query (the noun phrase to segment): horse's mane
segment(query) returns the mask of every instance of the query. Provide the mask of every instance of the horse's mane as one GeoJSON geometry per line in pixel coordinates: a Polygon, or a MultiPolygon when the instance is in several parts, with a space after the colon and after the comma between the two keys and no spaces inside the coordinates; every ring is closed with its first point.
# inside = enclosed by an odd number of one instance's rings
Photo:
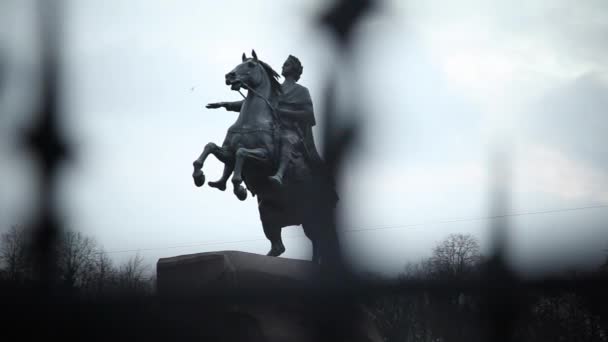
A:
{"type": "Polygon", "coordinates": [[[269,78],[271,83],[272,95],[276,96],[281,94],[281,85],[278,80],[279,76],[279,75],[271,66],[264,62],[260,60],[257,61],[262,65],[262,66],[268,75],[269,78]]]}

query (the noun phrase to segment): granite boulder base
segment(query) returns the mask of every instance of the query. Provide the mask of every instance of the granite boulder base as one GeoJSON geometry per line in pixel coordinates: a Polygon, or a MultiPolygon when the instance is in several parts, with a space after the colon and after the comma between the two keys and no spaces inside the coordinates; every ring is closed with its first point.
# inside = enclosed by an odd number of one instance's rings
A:
{"type": "Polygon", "coordinates": [[[318,265],[308,261],[280,258],[235,251],[221,251],[186,255],[159,259],[157,266],[157,287],[160,297],[199,305],[202,317],[212,317],[226,334],[237,336],[244,341],[381,341],[370,315],[363,307],[348,297],[324,292],[320,282],[318,265]]]}

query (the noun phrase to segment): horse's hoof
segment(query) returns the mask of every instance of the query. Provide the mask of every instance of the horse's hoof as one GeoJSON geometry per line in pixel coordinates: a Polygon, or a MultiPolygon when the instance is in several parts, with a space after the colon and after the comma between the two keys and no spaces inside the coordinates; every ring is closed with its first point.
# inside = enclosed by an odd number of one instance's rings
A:
{"type": "Polygon", "coordinates": [[[267,256],[271,256],[276,257],[280,256],[281,254],[285,252],[285,248],[284,246],[280,246],[278,247],[273,247],[267,254],[267,256]]]}
{"type": "Polygon", "coordinates": [[[238,186],[234,188],[234,193],[239,200],[244,201],[247,197],[247,191],[244,187],[240,186],[238,186]]]}
{"type": "Polygon", "coordinates": [[[222,191],[225,191],[226,189],[226,182],[216,181],[211,181],[207,183],[210,187],[216,188],[222,191]]]}
{"type": "Polygon", "coordinates": [[[205,177],[203,172],[201,172],[203,171],[199,169],[194,171],[192,177],[193,175],[194,182],[197,187],[200,187],[204,185],[205,181],[205,177]]]}

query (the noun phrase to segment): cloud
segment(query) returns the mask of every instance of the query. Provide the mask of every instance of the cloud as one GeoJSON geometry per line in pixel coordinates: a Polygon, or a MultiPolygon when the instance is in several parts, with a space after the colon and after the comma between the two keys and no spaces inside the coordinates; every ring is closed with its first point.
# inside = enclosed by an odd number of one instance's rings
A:
{"type": "Polygon", "coordinates": [[[569,1],[537,1],[533,3],[516,3],[504,1],[489,1],[470,0],[451,3],[433,1],[417,2],[412,1],[395,3],[394,6],[401,8],[408,14],[409,28],[418,35],[437,63],[441,65],[451,83],[462,91],[463,96],[470,97],[489,110],[505,107],[516,107],[549,89],[555,82],[574,78],[592,70],[606,70],[606,59],[608,55],[605,38],[608,34],[608,15],[606,1],[590,1],[573,6],[569,1]]]}
{"type": "Polygon", "coordinates": [[[606,112],[608,105],[608,73],[592,72],[583,75],[570,81],[562,82],[555,85],[541,97],[532,102],[521,115],[520,125],[522,129],[520,133],[522,137],[536,144],[553,146],[568,155],[591,164],[600,169],[608,170],[608,148],[606,144],[606,132],[608,128],[608,116],[606,112]]]}
{"type": "Polygon", "coordinates": [[[539,145],[526,146],[524,151],[514,163],[514,177],[516,184],[516,191],[530,193],[542,193],[560,197],[560,199],[591,203],[608,203],[608,174],[603,170],[597,169],[590,164],[569,157],[561,151],[552,147],[539,145]]]}

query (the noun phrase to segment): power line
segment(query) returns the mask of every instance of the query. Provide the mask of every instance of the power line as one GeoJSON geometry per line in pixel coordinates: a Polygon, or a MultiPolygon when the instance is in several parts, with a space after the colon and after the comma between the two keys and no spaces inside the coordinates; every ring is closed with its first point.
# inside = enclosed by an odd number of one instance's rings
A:
{"type": "Polygon", "coordinates": [[[377,230],[398,229],[422,226],[436,224],[442,224],[464,222],[479,221],[521,216],[545,214],[592,209],[608,208],[608,205],[597,205],[595,206],[590,206],[573,208],[557,209],[540,211],[516,213],[489,216],[473,218],[467,218],[444,220],[402,225],[397,225],[355,229],[345,230],[345,232],[351,232],[372,231],[377,230]]]}
{"type": "Polygon", "coordinates": [[[146,251],[158,250],[171,249],[181,248],[196,247],[210,245],[215,245],[239,243],[265,241],[267,239],[259,238],[252,239],[236,240],[225,241],[207,242],[171,246],[159,247],[155,247],[135,249],[131,249],[117,250],[104,252],[108,254],[133,252],[146,251]]]}
{"type": "MultiPolygon", "coordinates": [[[[350,229],[342,231],[345,233],[355,233],[359,232],[396,229],[413,228],[436,224],[445,224],[463,222],[468,222],[490,220],[511,217],[547,214],[594,209],[608,208],[608,205],[597,205],[591,206],[547,210],[541,211],[523,212],[472,218],[467,218],[444,220],[424,222],[420,223],[361,228],[350,229]]],[[[183,248],[216,245],[266,241],[266,238],[253,238],[251,239],[235,240],[206,242],[190,244],[185,244],[170,246],[133,249],[116,250],[104,252],[108,254],[159,250],[183,248]]],[[[290,237],[283,237],[287,239],[296,238],[303,238],[306,236],[294,236],[290,237]]]]}

